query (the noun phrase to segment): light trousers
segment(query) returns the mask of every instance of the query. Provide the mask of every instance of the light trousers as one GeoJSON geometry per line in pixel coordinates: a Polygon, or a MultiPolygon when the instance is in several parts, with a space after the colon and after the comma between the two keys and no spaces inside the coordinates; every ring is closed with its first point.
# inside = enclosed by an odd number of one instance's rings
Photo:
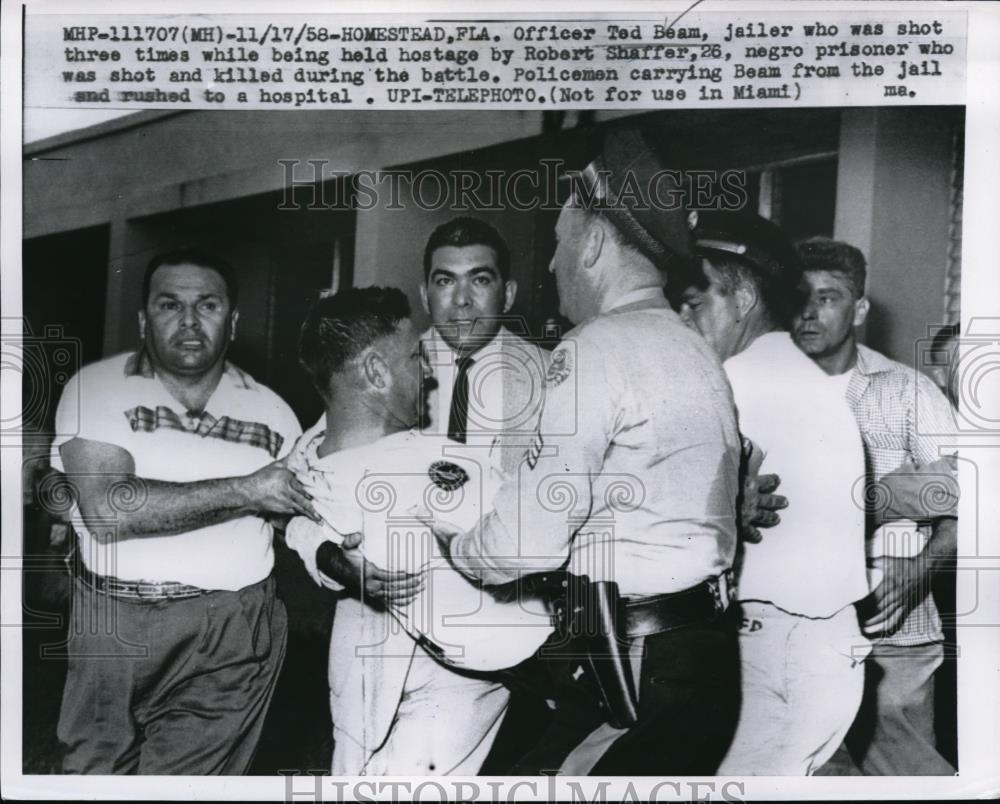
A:
{"type": "Polygon", "coordinates": [[[861,702],[864,684],[864,660],[871,647],[860,631],[854,606],[848,606],[829,618],[822,619],[793,615],[767,603],[743,602],[740,635],[742,704],[736,734],[719,770],[719,775],[811,775],[832,756],[850,727],[861,702]]]}

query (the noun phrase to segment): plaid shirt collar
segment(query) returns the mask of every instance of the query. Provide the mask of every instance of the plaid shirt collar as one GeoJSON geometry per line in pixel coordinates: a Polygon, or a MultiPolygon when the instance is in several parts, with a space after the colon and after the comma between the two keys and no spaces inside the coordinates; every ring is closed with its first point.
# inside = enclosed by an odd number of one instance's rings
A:
{"type": "Polygon", "coordinates": [[[857,357],[845,396],[853,410],[857,407],[865,393],[874,375],[890,372],[893,368],[893,363],[882,354],[863,345],[857,344],[857,357]]]}
{"type": "MultiPolygon", "coordinates": [[[[124,373],[125,377],[143,377],[147,379],[152,379],[156,376],[153,363],[144,345],[143,345],[125,361],[124,373]]],[[[237,387],[246,390],[255,390],[255,384],[252,377],[229,361],[225,361],[223,374],[237,387]]]]}
{"type": "Polygon", "coordinates": [[[857,348],[857,358],[855,366],[856,371],[865,375],[869,375],[891,371],[894,369],[894,363],[890,359],[878,352],[858,343],[857,348]]]}

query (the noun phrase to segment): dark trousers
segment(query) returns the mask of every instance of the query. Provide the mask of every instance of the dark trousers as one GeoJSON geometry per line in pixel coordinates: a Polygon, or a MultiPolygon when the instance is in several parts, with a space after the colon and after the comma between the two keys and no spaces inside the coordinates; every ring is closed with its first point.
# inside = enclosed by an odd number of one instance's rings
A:
{"type": "Polygon", "coordinates": [[[58,726],[58,738],[66,745],[63,772],[78,774],[242,774],[250,765],[285,652],[287,623],[284,605],[275,597],[273,577],[236,592],[220,591],[188,599],[152,603],[127,601],[109,597],[76,580],[67,648],[68,671],[58,726]]]}
{"type": "MultiPolygon", "coordinates": [[[[638,723],[617,737],[592,768],[592,775],[713,775],[733,738],[739,712],[740,694],[738,643],[734,619],[729,615],[714,624],[692,626],[644,638],[638,689],[638,723]]],[[[555,638],[540,650],[540,655],[516,669],[513,684],[547,698],[555,706],[548,727],[532,741],[534,745],[509,771],[515,775],[532,775],[558,769],[568,754],[607,719],[594,682],[576,641],[555,638]]]]}

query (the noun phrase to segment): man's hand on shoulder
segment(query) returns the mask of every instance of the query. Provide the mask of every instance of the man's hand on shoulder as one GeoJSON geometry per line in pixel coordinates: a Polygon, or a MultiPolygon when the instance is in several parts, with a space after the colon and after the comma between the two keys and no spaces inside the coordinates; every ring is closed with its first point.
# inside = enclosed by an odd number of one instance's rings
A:
{"type": "Polygon", "coordinates": [[[322,521],[312,505],[312,497],[302,483],[288,467],[285,459],[275,461],[244,477],[241,486],[246,496],[248,507],[260,513],[302,515],[307,517],[318,523],[322,521]]]}

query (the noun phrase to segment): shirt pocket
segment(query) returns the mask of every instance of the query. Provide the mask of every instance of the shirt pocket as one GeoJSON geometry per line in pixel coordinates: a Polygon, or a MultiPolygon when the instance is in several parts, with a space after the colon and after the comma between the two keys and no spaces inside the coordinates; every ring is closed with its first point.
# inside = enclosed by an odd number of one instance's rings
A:
{"type": "Polygon", "coordinates": [[[866,448],[870,451],[875,450],[885,452],[899,453],[897,464],[903,460],[903,454],[908,452],[909,439],[905,433],[881,429],[870,429],[863,432],[863,436],[866,448]]]}

